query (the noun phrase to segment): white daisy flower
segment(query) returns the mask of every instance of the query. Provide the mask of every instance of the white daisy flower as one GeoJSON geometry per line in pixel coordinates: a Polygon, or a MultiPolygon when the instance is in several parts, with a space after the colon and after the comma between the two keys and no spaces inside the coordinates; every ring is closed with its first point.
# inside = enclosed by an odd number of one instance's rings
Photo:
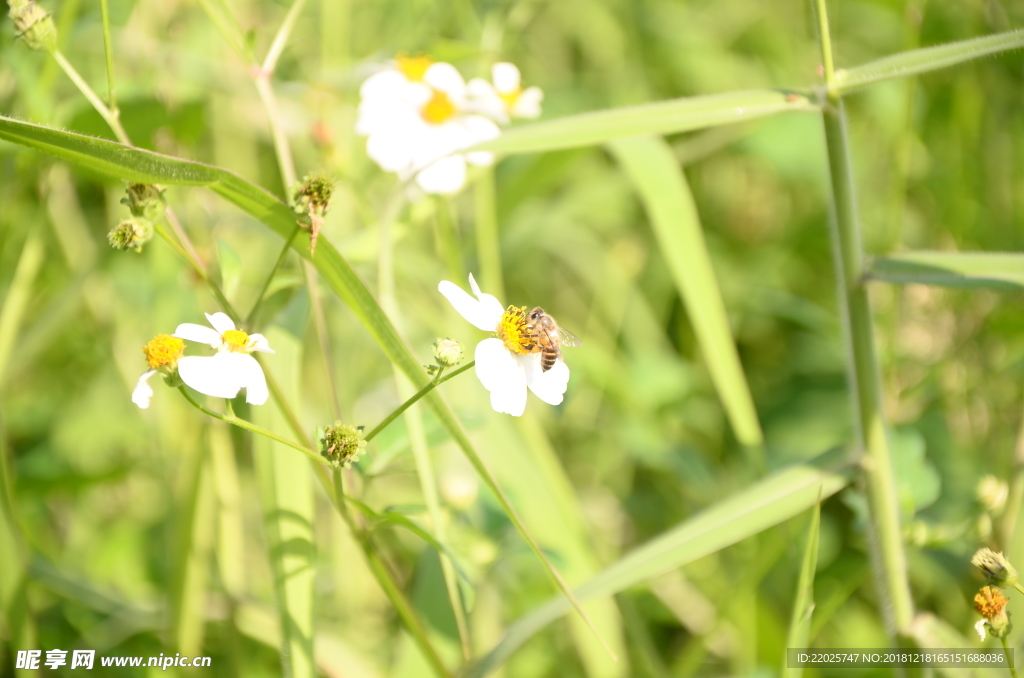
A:
{"type": "Polygon", "coordinates": [[[480,78],[475,78],[468,83],[467,91],[473,102],[472,105],[475,110],[492,118],[502,125],[508,124],[511,118],[534,119],[540,117],[543,92],[539,87],[533,86],[523,89],[521,85],[521,75],[519,70],[514,64],[503,62],[492,65],[492,84],[480,78]]]}
{"type": "Polygon", "coordinates": [[[469,280],[475,299],[452,282],[446,281],[439,283],[438,289],[464,318],[479,329],[494,333],[495,337],[482,340],[475,349],[476,373],[482,384],[490,393],[491,406],[497,412],[521,417],[525,409],[528,389],[545,402],[554,405],[561,404],[569,379],[569,369],[561,358],[548,371],[542,371],[541,353],[531,352],[535,345],[528,328],[525,307],[509,306],[506,310],[494,296],[482,293],[471,273],[469,280]]]}
{"type": "Polygon", "coordinates": [[[212,356],[185,356],[178,360],[178,373],[184,383],[200,393],[219,398],[234,398],[242,388],[246,388],[246,401],[251,404],[260,405],[265,403],[269,395],[264,373],[260,365],[250,354],[255,351],[274,353],[270,348],[266,339],[260,334],[249,335],[235,327],[235,323],[223,312],[205,314],[212,328],[190,323],[180,324],[174,333],[175,337],[209,345],[218,351],[212,356]]]}
{"type": "Polygon", "coordinates": [[[434,63],[422,56],[410,59],[398,59],[394,68],[377,73],[363,82],[356,132],[367,137],[367,154],[384,170],[397,173],[402,180],[412,177],[425,193],[450,194],[458,192],[465,183],[467,163],[482,166],[491,164],[495,157],[489,152],[456,153],[461,150],[499,136],[501,131],[491,119],[470,112],[465,81],[453,65],[440,62],[434,63]]]}
{"type": "Polygon", "coordinates": [[[168,375],[174,374],[184,351],[185,345],[181,339],[162,333],[146,344],[142,349],[150,369],[143,373],[139,378],[132,394],[132,400],[140,409],[147,409],[154,392],[148,382],[150,378],[159,372],[168,375]]]}

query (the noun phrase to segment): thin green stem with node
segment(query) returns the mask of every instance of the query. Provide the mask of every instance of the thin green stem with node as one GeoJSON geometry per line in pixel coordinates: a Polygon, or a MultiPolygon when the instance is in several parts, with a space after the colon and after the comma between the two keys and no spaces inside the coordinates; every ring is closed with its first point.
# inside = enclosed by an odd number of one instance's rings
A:
{"type": "Polygon", "coordinates": [[[364,440],[369,441],[379,433],[410,407],[432,390],[446,381],[466,371],[475,365],[475,360],[474,360],[442,377],[443,368],[438,372],[434,379],[407,400],[365,436],[364,440]]]}
{"type": "Polygon", "coordinates": [[[55,50],[52,54],[58,64],[109,126],[119,141],[124,144],[131,145],[129,138],[122,125],[116,112],[108,108],[59,50],[55,50]]]}
{"type": "Polygon", "coordinates": [[[188,402],[202,412],[210,416],[243,429],[259,434],[287,446],[300,452],[321,464],[326,466],[330,464],[318,454],[310,449],[280,436],[249,421],[239,418],[234,413],[228,400],[228,414],[221,414],[207,408],[194,399],[185,387],[181,386],[179,390],[184,396],[188,402]]]}
{"type": "MultiPolygon", "coordinates": [[[[870,553],[881,598],[889,601],[884,610],[887,632],[894,637],[901,635],[914,618],[914,607],[909,585],[900,520],[896,486],[883,408],[881,376],[873,336],[873,319],[864,278],[864,257],[845,107],[842,98],[829,91],[830,104],[822,109],[831,191],[829,223],[846,355],[847,371],[854,425],[854,441],[857,448],[865,451],[864,478],[868,500],[870,553]]],[[[833,64],[825,1],[814,0],[820,45],[827,87],[833,81],[833,64]]]]}

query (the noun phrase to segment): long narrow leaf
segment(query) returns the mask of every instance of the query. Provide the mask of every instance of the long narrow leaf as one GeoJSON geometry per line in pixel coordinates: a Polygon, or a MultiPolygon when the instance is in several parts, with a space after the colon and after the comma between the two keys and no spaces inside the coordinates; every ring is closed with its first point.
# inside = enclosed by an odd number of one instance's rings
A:
{"type": "Polygon", "coordinates": [[[911,76],[952,66],[988,55],[1024,47],[1024,29],[1011,31],[937,46],[906,51],[852,68],[837,71],[835,75],[835,90],[842,95],[869,85],[891,79],[911,76]]]}
{"type": "Polygon", "coordinates": [[[870,263],[866,275],[867,279],[898,284],[914,283],[937,286],[974,289],[983,288],[1002,290],[1018,290],[1024,287],[1024,254],[1016,253],[946,252],[918,251],[877,258],[870,263]]]}
{"type": "MultiPolygon", "coordinates": [[[[289,238],[295,226],[295,214],[287,205],[265,190],[226,170],[86,136],[19,121],[0,116],[0,139],[23,145],[87,167],[102,174],[132,182],[207,186],[285,238],[289,238]]],[[[399,335],[361,279],[330,243],[321,238],[314,259],[303,238],[296,238],[292,246],[299,254],[312,262],[330,288],[352,311],[392,363],[398,366],[418,389],[429,381],[420,362],[399,335]]],[[[453,440],[463,452],[562,591],[592,628],[589,618],[573,597],[572,591],[527,529],[492,474],[474,448],[462,426],[438,390],[432,390],[424,400],[453,440]]]]}
{"type": "MultiPolygon", "coordinates": [[[[820,501],[811,510],[812,515],[808,526],[804,554],[798,581],[792,617],[786,645],[787,648],[802,648],[807,646],[811,622],[811,615],[814,608],[813,589],[815,572],[817,563],[820,521],[820,501]]],[[[783,665],[783,678],[802,678],[803,668],[792,668],[783,665]]]]}
{"type": "MultiPolygon", "coordinates": [[[[578,600],[585,601],[609,596],[731,545],[795,516],[848,485],[855,475],[854,460],[841,449],[836,449],[804,463],[787,468],[705,510],[636,549],[576,589],[578,600]]],[[[570,607],[565,599],[557,597],[513,624],[499,644],[468,672],[467,678],[481,678],[503,664],[508,657],[543,628],[569,611],[570,607]]]]}
{"type": "Polygon", "coordinates": [[[600,144],[613,139],[641,135],[678,133],[751,120],[787,111],[811,111],[820,108],[807,95],[776,90],[751,90],[682,98],[579,114],[519,127],[503,133],[501,137],[474,148],[502,153],[529,153],[600,144]]]}
{"type": "Polygon", "coordinates": [[[739,358],[692,194],[672,149],[661,137],[639,137],[611,142],[609,147],[636,189],[646,209],[656,237],[686,308],[712,378],[737,438],[743,444],[754,447],[762,446],[764,440],[750,391],[739,358]]]}

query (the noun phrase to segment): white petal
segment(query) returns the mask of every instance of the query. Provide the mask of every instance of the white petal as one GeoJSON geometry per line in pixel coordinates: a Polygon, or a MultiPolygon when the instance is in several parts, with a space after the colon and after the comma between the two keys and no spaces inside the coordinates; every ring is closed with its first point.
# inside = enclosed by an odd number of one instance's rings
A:
{"type": "Polygon", "coordinates": [[[501,124],[508,124],[509,119],[504,102],[490,83],[480,78],[473,78],[467,85],[467,95],[469,99],[466,105],[466,112],[478,113],[488,117],[501,124]]]}
{"type": "Polygon", "coordinates": [[[157,370],[151,369],[142,374],[139,378],[132,394],[132,400],[139,408],[144,409],[148,408],[150,403],[151,398],[154,394],[152,387],[147,383],[150,377],[156,374],[157,370]]]}
{"type": "Polygon", "coordinates": [[[462,116],[459,122],[463,129],[463,145],[458,148],[465,148],[480,143],[497,138],[501,135],[501,128],[491,120],[482,116],[472,115],[462,116]]]}
{"type": "Polygon", "coordinates": [[[223,342],[221,334],[215,330],[205,326],[191,323],[183,323],[177,327],[173,336],[191,341],[208,345],[215,348],[219,347],[223,342]]]}
{"type": "Polygon", "coordinates": [[[378,131],[369,136],[366,149],[367,155],[385,171],[398,172],[411,167],[414,159],[412,153],[415,148],[415,140],[407,133],[393,133],[389,131],[378,131]]]}
{"type": "Polygon", "coordinates": [[[981,641],[985,641],[986,637],[986,624],[987,620],[983,618],[976,623],[974,627],[979,636],[981,641]]]}
{"type": "Polygon", "coordinates": [[[222,312],[217,312],[213,314],[205,314],[212,327],[223,335],[224,332],[228,331],[235,330],[236,326],[234,322],[229,316],[222,312]]]}
{"type": "Polygon", "coordinates": [[[495,88],[498,92],[505,94],[514,92],[518,90],[520,86],[521,78],[519,69],[513,64],[505,62],[494,63],[492,70],[492,77],[495,88]]]}
{"type": "Polygon", "coordinates": [[[537,87],[531,87],[523,91],[516,100],[511,111],[512,115],[519,118],[532,119],[539,117],[541,113],[541,103],[543,99],[543,93],[541,89],[537,87]]]}
{"type": "Polygon", "coordinates": [[[404,90],[410,83],[404,74],[396,70],[385,70],[372,75],[364,81],[360,87],[360,97],[364,100],[377,98],[390,99],[399,98],[404,90]]]}
{"type": "Polygon", "coordinates": [[[184,383],[194,390],[209,396],[223,398],[234,398],[244,384],[244,371],[239,369],[237,358],[242,355],[225,351],[209,357],[195,356],[186,356],[179,359],[178,364],[179,375],[184,383]]]}
{"type": "Polygon", "coordinates": [[[559,405],[563,400],[563,396],[566,391],[570,374],[567,366],[562,360],[558,360],[547,373],[542,370],[541,361],[541,353],[516,356],[523,368],[529,388],[536,395],[545,402],[552,405],[559,405]]]}
{"type": "Polygon", "coordinates": [[[466,177],[466,160],[460,156],[451,156],[437,160],[419,172],[416,176],[416,182],[427,194],[450,195],[456,193],[464,186],[466,177]]]}
{"type": "Polygon", "coordinates": [[[458,70],[451,63],[437,62],[428,67],[424,74],[423,80],[427,85],[445,93],[457,106],[465,98],[465,82],[458,70]]]}
{"type": "Polygon", "coordinates": [[[276,353],[269,346],[267,339],[261,334],[255,334],[249,335],[249,351],[255,351],[271,353],[276,353]]]}
{"type": "Polygon", "coordinates": [[[520,364],[499,339],[491,338],[478,343],[475,351],[476,373],[482,384],[491,394],[491,405],[496,412],[509,414],[513,416],[521,416],[525,410],[526,400],[526,377],[520,364]]]}
{"type": "Polygon", "coordinates": [[[256,405],[262,405],[267,401],[269,394],[264,372],[258,362],[251,355],[239,354],[238,366],[244,382],[243,386],[246,390],[246,402],[256,405]]]}
{"type": "Polygon", "coordinates": [[[479,329],[489,332],[494,332],[497,328],[503,310],[495,298],[490,295],[483,295],[490,298],[485,301],[475,299],[453,283],[443,280],[438,286],[438,291],[444,295],[460,315],[479,329]],[[495,307],[490,300],[497,304],[497,314],[495,314],[495,307]]]}

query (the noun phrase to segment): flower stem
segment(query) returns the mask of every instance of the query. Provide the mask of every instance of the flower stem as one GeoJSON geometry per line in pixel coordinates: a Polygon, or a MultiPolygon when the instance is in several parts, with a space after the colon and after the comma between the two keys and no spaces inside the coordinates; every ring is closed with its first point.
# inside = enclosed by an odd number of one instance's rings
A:
{"type": "Polygon", "coordinates": [[[1012,678],[1017,678],[1017,673],[1010,655],[1010,651],[1006,637],[1000,637],[1000,641],[1004,649],[1005,657],[1006,655],[1007,664],[1011,677],[1012,678]]]}
{"type": "Polygon", "coordinates": [[[442,377],[443,370],[438,373],[435,378],[407,400],[365,436],[364,440],[368,442],[385,428],[399,416],[434,388],[448,380],[464,372],[475,365],[475,360],[470,362],[454,371],[442,377]]]}
{"type": "Polygon", "coordinates": [[[200,404],[190,395],[185,387],[181,386],[179,390],[184,396],[188,402],[205,414],[238,427],[264,436],[294,449],[315,460],[326,467],[329,463],[313,451],[297,443],[288,440],[270,431],[238,417],[233,414],[221,414],[207,408],[200,404]]]}
{"type": "Polygon", "coordinates": [[[120,122],[116,109],[112,110],[108,108],[59,50],[55,50],[52,54],[56,61],[76,86],[106,122],[120,142],[127,145],[131,145],[129,138],[120,122]]]}
{"type": "Polygon", "coordinates": [[[475,227],[478,263],[483,287],[499,298],[505,299],[496,207],[496,194],[494,168],[484,168],[474,184],[475,227]]]}
{"type": "Polygon", "coordinates": [[[113,54],[111,42],[110,27],[108,5],[108,0],[100,0],[101,14],[104,39],[104,47],[106,59],[106,66],[108,86],[108,98],[110,110],[113,116],[119,119],[119,110],[116,103],[113,58],[113,54]]]}
{"type": "Polygon", "coordinates": [[[251,327],[253,322],[265,299],[266,294],[273,280],[284,261],[291,248],[292,244],[301,227],[297,224],[291,235],[284,243],[277,259],[270,272],[269,272],[252,308],[244,321],[244,327],[251,327]]]}
{"type": "MultiPolygon", "coordinates": [[[[829,224],[845,348],[856,448],[865,452],[864,473],[870,520],[868,534],[871,546],[872,562],[888,632],[893,638],[903,634],[914,617],[914,606],[908,579],[896,486],[883,409],[882,384],[874,340],[872,313],[863,277],[864,259],[845,107],[842,98],[829,92],[829,104],[822,109],[831,191],[829,224]]],[[[832,59],[825,0],[815,0],[819,38],[825,70],[826,86],[830,87],[833,78],[832,59]]]]}
{"type": "Polygon", "coordinates": [[[153,224],[156,231],[193,269],[207,285],[221,306],[233,317],[238,317],[230,303],[224,295],[219,286],[214,283],[201,263],[187,252],[183,245],[174,239],[160,221],[153,224]]]}

